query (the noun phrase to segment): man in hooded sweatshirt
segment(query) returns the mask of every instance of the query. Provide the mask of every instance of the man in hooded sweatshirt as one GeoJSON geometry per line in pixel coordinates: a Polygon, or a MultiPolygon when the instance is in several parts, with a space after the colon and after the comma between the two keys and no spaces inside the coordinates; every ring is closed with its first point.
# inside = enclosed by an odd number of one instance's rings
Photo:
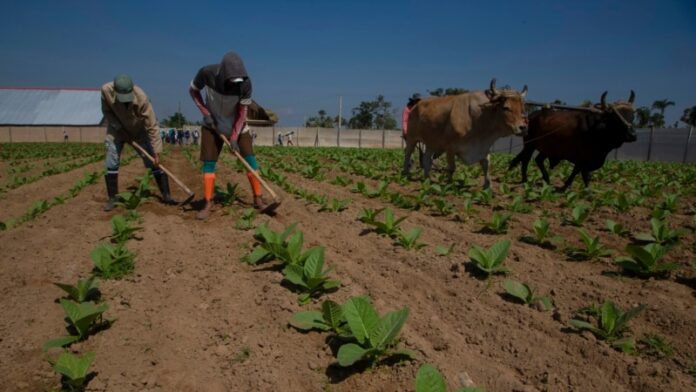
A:
{"type": "MultiPolygon", "coordinates": [[[[216,135],[216,131],[225,135],[253,170],[258,171],[258,165],[252,148],[252,138],[246,125],[246,120],[248,107],[251,103],[252,84],[241,58],[236,52],[229,52],[223,56],[221,63],[209,65],[202,67],[191,82],[189,92],[194,102],[203,116],[203,124],[201,132],[201,148],[200,159],[203,163],[204,188],[205,206],[197,215],[198,219],[207,219],[210,215],[213,203],[215,176],[215,167],[224,142],[216,135]],[[201,92],[205,88],[206,98],[204,103],[201,92]]],[[[246,173],[254,195],[253,202],[256,209],[264,210],[267,206],[262,197],[261,184],[252,173],[246,173]]]]}
{"type": "Polygon", "coordinates": [[[135,141],[149,153],[154,159],[154,163],[142,156],[146,168],[151,169],[162,196],[162,201],[168,205],[176,202],[171,198],[167,175],[159,167],[159,155],[162,149],[162,143],[158,123],[153,109],[144,91],[134,84],[129,76],[121,74],[115,77],[114,81],[104,84],[101,89],[101,104],[103,114],[108,124],[105,142],[106,150],[106,173],[105,177],[108,196],[108,200],[104,207],[104,211],[109,211],[113,209],[117,201],[120,158],[124,143],[135,141]]]}

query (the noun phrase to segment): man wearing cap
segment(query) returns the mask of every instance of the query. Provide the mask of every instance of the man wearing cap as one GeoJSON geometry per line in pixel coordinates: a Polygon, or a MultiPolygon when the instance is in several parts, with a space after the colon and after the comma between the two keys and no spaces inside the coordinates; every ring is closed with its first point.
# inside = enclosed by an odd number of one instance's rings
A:
{"type": "MultiPolygon", "coordinates": [[[[258,165],[253,151],[252,138],[246,125],[246,120],[248,107],[252,102],[251,96],[252,88],[251,82],[241,58],[237,53],[231,52],[225,54],[220,63],[202,67],[191,82],[189,90],[191,97],[203,116],[203,124],[201,134],[201,148],[200,159],[203,163],[205,207],[198,213],[198,219],[207,219],[212,209],[215,178],[215,166],[224,143],[215,132],[219,132],[228,137],[234,148],[239,150],[241,155],[253,170],[258,170],[258,165]],[[206,98],[205,103],[200,92],[205,88],[206,98]]],[[[253,201],[254,207],[263,211],[268,206],[262,198],[260,182],[250,171],[247,175],[254,196],[253,201]]]]}
{"type": "Polygon", "coordinates": [[[105,177],[108,199],[103,211],[109,211],[113,209],[117,200],[118,188],[118,175],[120,160],[120,156],[124,143],[135,141],[140,145],[154,158],[154,162],[150,162],[145,156],[141,156],[146,167],[151,169],[162,196],[163,202],[170,204],[175,203],[170,194],[167,175],[159,168],[159,153],[161,153],[162,147],[157,120],[148,98],[142,89],[134,85],[130,77],[126,75],[117,75],[114,80],[103,85],[101,89],[101,99],[102,111],[108,125],[105,143],[106,147],[106,173],[105,177]]]}

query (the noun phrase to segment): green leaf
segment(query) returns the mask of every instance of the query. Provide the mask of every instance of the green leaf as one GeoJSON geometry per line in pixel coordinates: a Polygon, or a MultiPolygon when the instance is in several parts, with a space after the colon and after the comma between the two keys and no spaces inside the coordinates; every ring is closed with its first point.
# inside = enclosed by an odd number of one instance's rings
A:
{"type": "Polygon", "coordinates": [[[598,335],[603,337],[604,335],[604,331],[595,327],[595,326],[587,322],[580,320],[575,319],[571,319],[569,322],[572,326],[578,329],[583,330],[588,330],[598,335]]]}
{"type": "Polygon", "coordinates": [[[304,271],[302,266],[293,264],[288,264],[283,270],[284,278],[293,284],[306,288],[309,288],[304,279],[304,271]]]}
{"type": "Polygon", "coordinates": [[[63,352],[59,357],[53,367],[55,371],[65,376],[69,380],[71,385],[80,386],[83,384],[85,379],[88,374],[88,370],[92,363],[95,357],[95,352],[89,352],[80,357],[68,352],[63,352]]]}
{"type": "Polygon", "coordinates": [[[369,334],[369,339],[373,347],[382,350],[394,344],[394,341],[399,334],[404,325],[409,313],[408,307],[387,313],[380,321],[379,325],[369,334]]]}
{"type": "Polygon", "coordinates": [[[344,315],[351,330],[357,341],[361,344],[365,344],[369,342],[369,338],[373,331],[376,329],[380,322],[379,317],[369,300],[364,297],[352,297],[343,306],[344,315]]]}
{"type": "Polygon", "coordinates": [[[343,367],[347,367],[352,365],[356,362],[362,359],[368,351],[356,344],[352,343],[348,343],[341,346],[338,351],[337,356],[339,365],[343,367]]]}
{"type": "Polygon", "coordinates": [[[69,335],[71,336],[65,336],[49,340],[44,343],[43,347],[43,351],[47,351],[52,348],[58,348],[66,346],[75,342],[81,338],[78,336],[69,335]]]}
{"type": "Polygon", "coordinates": [[[325,323],[321,312],[317,311],[303,311],[294,314],[290,319],[289,322],[290,325],[300,330],[306,331],[307,330],[318,329],[322,331],[327,331],[331,329],[330,326],[325,323]]]}
{"type": "Polygon", "coordinates": [[[341,306],[335,302],[330,300],[327,300],[322,303],[322,312],[323,320],[330,326],[332,330],[337,331],[340,326],[345,320],[344,314],[341,306]]]}
{"type": "Polygon", "coordinates": [[[526,284],[511,280],[506,280],[503,282],[503,286],[507,294],[519,299],[524,303],[527,304],[531,301],[532,297],[532,292],[528,285],[526,284]]]}
{"type": "Polygon", "coordinates": [[[415,388],[416,392],[447,392],[446,384],[442,375],[435,367],[429,364],[423,364],[419,369],[416,376],[416,386],[415,388]]]}
{"type": "Polygon", "coordinates": [[[600,308],[600,326],[608,335],[612,335],[614,332],[616,324],[619,314],[620,310],[616,308],[615,304],[607,300],[600,308]]]}
{"type": "Polygon", "coordinates": [[[510,240],[506,240],[495,243],[488,251],[490,256],[491,261],[493,262],[493,266],[496,266],[502,263],[507,256],[509,250],[510,244],[510,240]]]}
{"type": "Polygon", "coordinates": [[[304,275],[309,278],[318,278],[322,276],[323,269],[324,265],[324,247],[319,247],[317,252],[311,257],[305,260],[304,265],[304,275]]]}
{"type": "Polygon", "coordinates": [[[243,258],[244,261],[251,265],[255,265],[269,258],[271,255],[267,250],[261,247],[256,247],[252,252],[243,258]]]}

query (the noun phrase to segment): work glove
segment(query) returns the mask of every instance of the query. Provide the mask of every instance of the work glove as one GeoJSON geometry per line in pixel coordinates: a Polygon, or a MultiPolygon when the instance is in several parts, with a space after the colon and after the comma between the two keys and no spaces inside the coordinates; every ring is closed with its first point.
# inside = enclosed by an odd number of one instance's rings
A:
{"type": "Polygon", "coordinates": [[[230,143],[233,150],[239,152],[240,150],[239,145],[237,139],[230,138],[230,143]]]}
{"type": "Polygon", "coordinates": [[[205,126],[211,128],[215,129],[215,123],[214,118],[210,115],[208,115],[203,117],[203,122],[205,126]]]}

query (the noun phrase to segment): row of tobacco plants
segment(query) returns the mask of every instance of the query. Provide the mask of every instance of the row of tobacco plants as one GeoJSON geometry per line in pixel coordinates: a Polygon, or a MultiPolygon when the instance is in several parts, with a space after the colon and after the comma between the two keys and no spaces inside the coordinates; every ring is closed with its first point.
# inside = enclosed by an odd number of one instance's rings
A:
{"type": "Polygon", "coordinates": [[[138,181],[137,186],[132,190],[119,194],[119,205],[125,209],[126,213],[113,216],[110,221],[112,231],[108,242],[99,243],[90,253],[93,268],[88,278],[80,279],[74,284],[56,282],[54,284],[65,292],[65,296],[59,299],[59,304],[64,309],[67,335],[49,340],[43,346],[44,351],[58,349],[62,350],[58,356],[47,357],[54,370],[61,376],[61,391],[83,391],[88,382],[96,375],[89,369],[97,354],[93,351],[79,354],[74,348],[76,343],[85,341],[91,336],[111,327],[116,320],[107,318],[103,315],[108,309],[108,304],[103,300],[99,285],[99,279],[121,279],[129,275],[134,271],[136,254],[126,247],[127,243],[134,239],[141,240],[136,235],[142,228],[137,225],[143,222],[136,208],[151,196],[151,174],[148,170],[138,181]]]}

